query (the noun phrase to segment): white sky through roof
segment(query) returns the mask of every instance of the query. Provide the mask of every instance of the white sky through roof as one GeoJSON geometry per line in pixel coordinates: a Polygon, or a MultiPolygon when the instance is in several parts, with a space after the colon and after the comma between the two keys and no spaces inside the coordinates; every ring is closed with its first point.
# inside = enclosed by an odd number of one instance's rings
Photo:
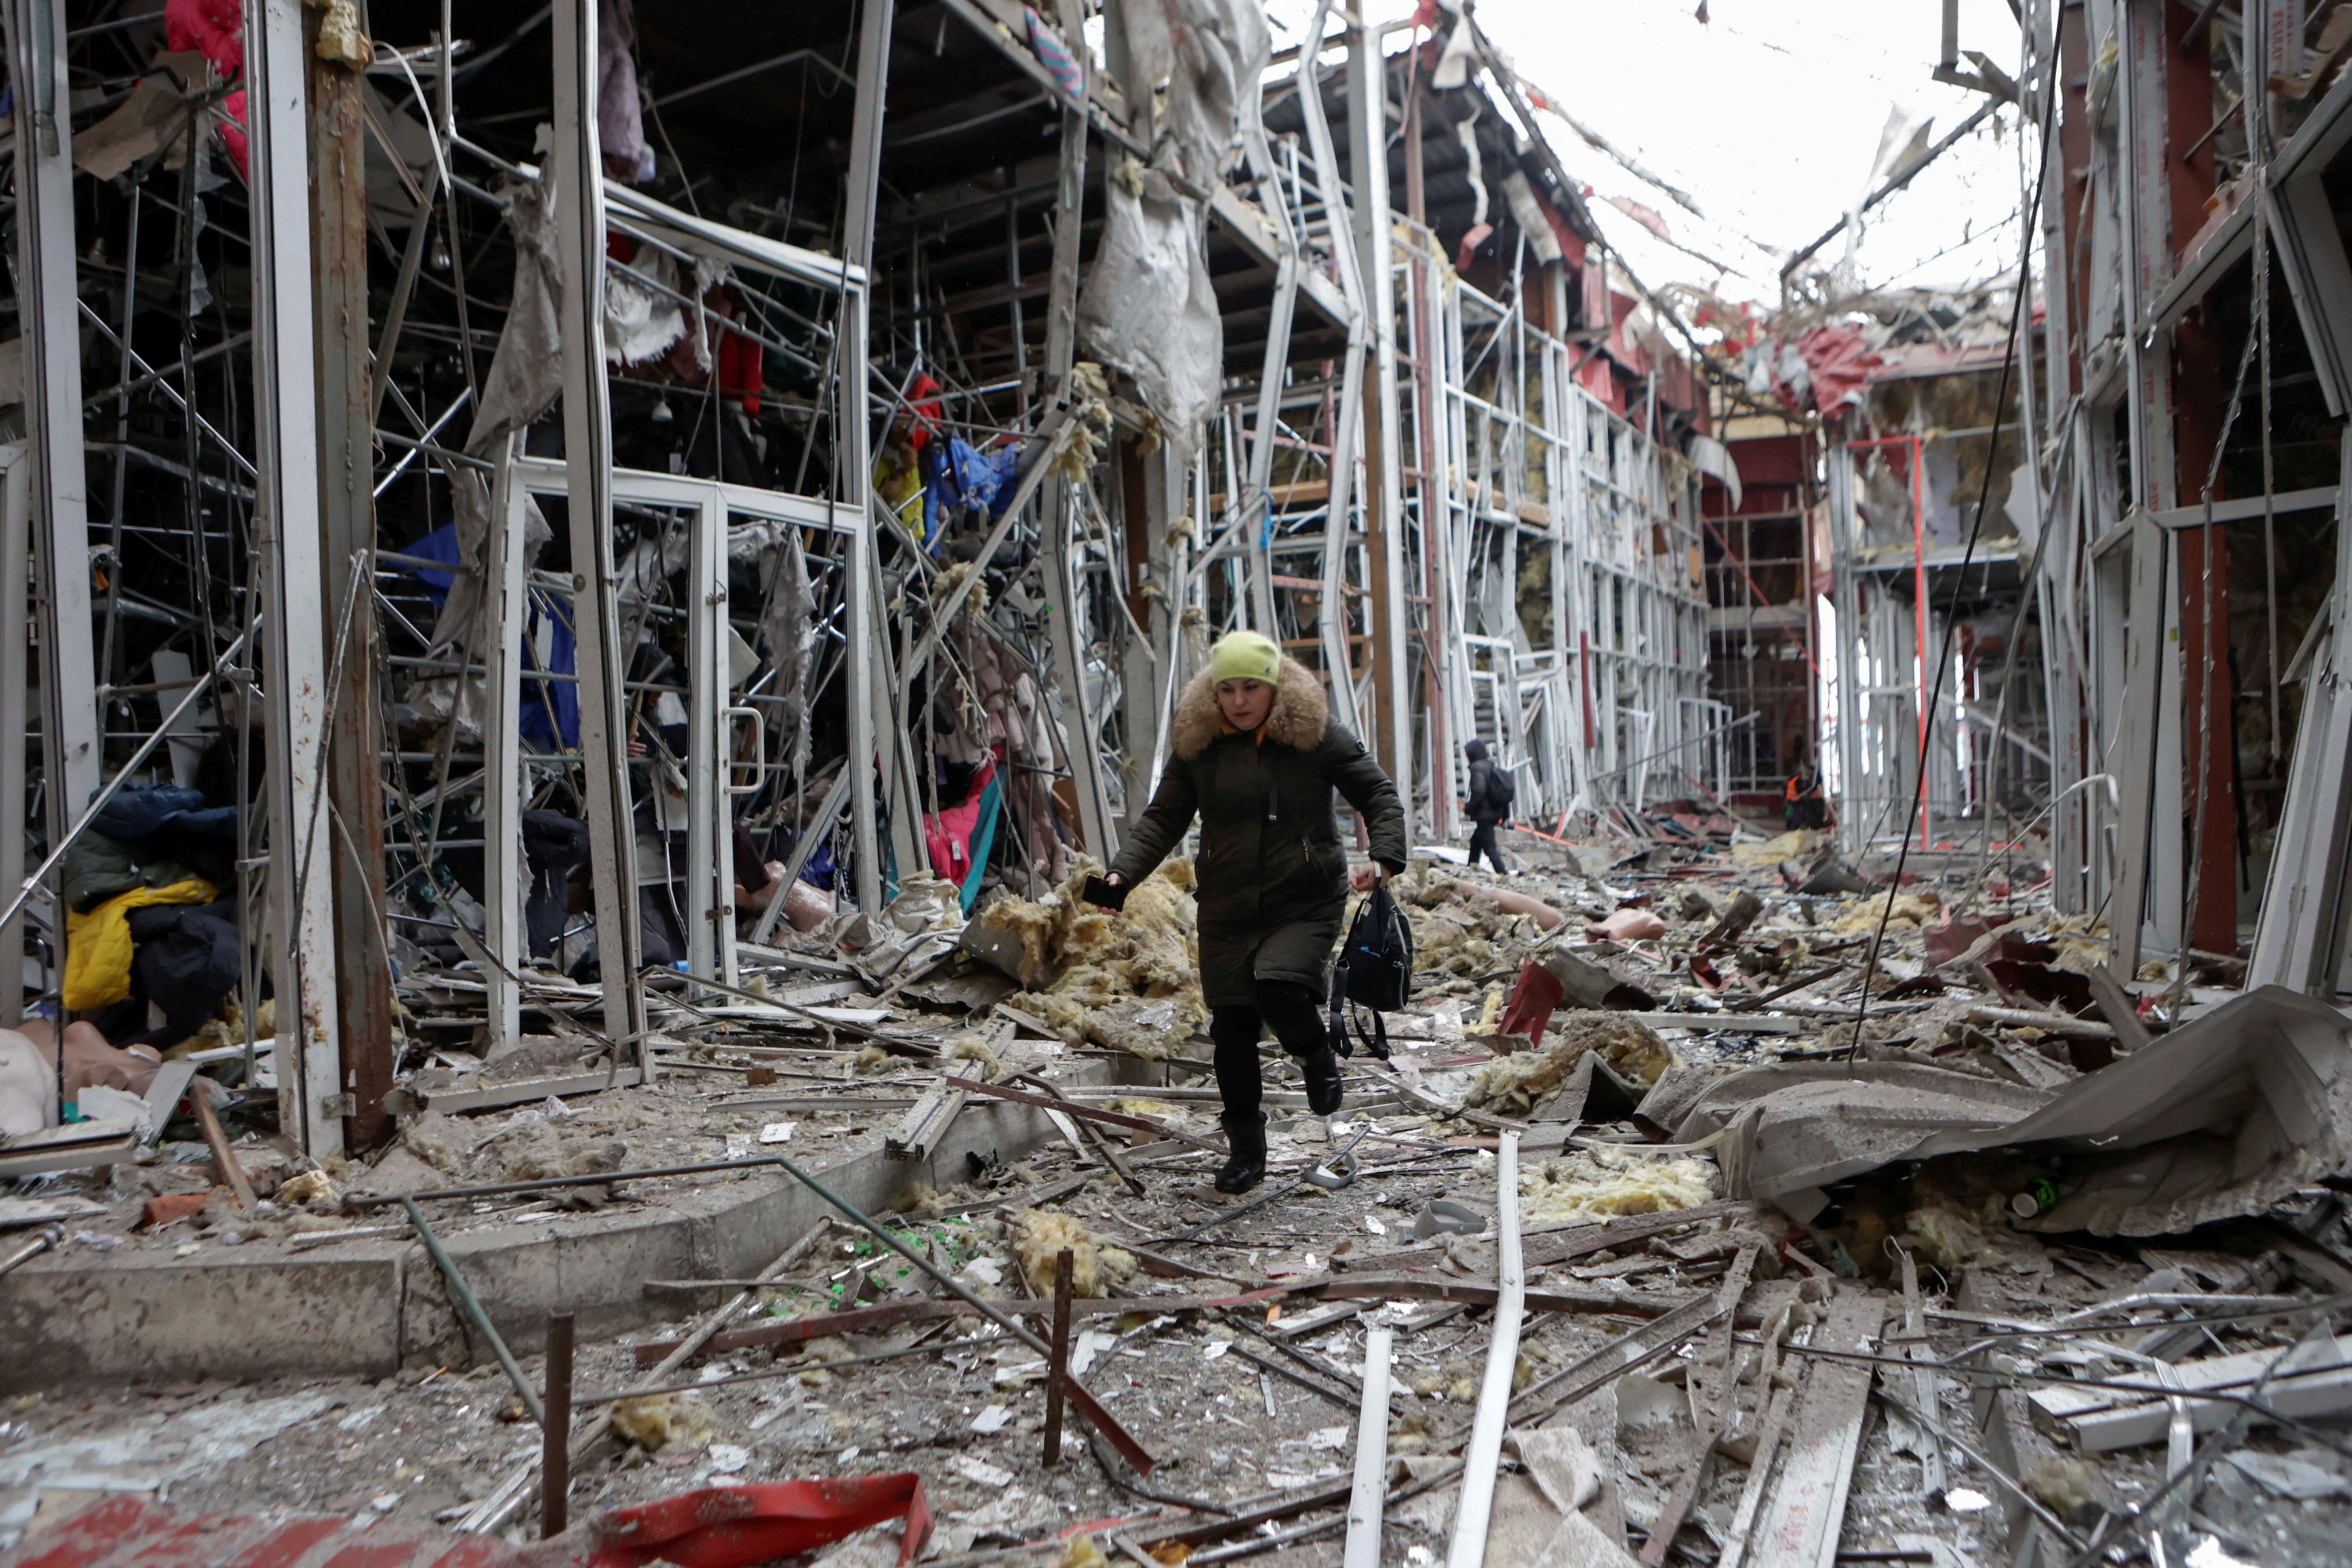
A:
{"type": "MultiPolygon", "coordinates": [[[[1586,142],[1556,117],[1539,116],[1566,168],[1591,188],[1595,221],[1646,284],[1709,287],[1727,300],[1777,304],[1781,256],[1814,238],[1862,195],[1892,109],[1934,118],[1929,139],[1941,137],[1984,100],[1983,95],[1931,79],[1939,44],[1940,7],[1929,0],[1708,0],[1709,23],[1696,21],[1696,0],[1479,0],[1478,20],[1523,76],[1633,163],[1694,198],[1697,216],[1586,142]],[[1673,245],[1609,202],[1612,197],[1640,205],[1663,218],[1673,245]]],[[[2016,266],[2020,209],[2015,108],[2006,107],[1868,217],[1855,266],[1861,286],[1950,288],[1986,281],[2016,266]]],[[[2019,26],[2003,0],[1960,0],[1960,48],[1979,50],[2013,76],[2019,58],[2019,26]]],[[[1298,0],[1273,0],[1276,47],[1296,42],[1313,8],[1298,0]]],[[[1845,255],[1842,235],[1815,261],[1834,264],[1845,255]]],[[[1401,13],[1399,0],[1371,0],[1375,16],[1401,13]]]]}

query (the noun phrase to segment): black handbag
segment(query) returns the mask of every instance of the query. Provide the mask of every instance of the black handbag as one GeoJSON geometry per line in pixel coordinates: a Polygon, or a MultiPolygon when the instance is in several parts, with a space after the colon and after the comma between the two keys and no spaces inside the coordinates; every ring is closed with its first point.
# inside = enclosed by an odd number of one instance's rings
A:
{"type": "Polygon", "coordinates": [[[1413,940],[1409,921],[1385,885],[1376,885],[1359,905],[1339,952],[1330,994],[1330,1037],[1333,1049],[1341,1056],[1353,1056],[1346,1006],[1351,1003],[1372,1013],[1372,1026],[1368,1032],[1359,1021],[1355,1034],[1371,1058],[1385,1060],[1391,1057],[1381,1013],[1401,1009],[1410,998],[1414,965],[1413,940]]]}

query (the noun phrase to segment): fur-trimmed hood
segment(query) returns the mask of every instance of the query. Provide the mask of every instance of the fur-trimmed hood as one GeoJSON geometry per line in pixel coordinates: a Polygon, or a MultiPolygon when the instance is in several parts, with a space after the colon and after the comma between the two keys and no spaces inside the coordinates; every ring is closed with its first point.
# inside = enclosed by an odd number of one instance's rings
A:
{"type": "MultiPolygon", "coordinates": [[[[1265,739],[1309,752],[1321,744],[1328,725],[1328,701],[1318,677],[1286,654],[1282,658],[1276,697],[1264,726],[1265,739]]],[[[1188,761],[1199,756],[1223,733],[1223,721],[1216,701],[1215,684],[1205,669],[1190,680],[1177,701],[1171,742],[1176,756],[1188,761]]]]}

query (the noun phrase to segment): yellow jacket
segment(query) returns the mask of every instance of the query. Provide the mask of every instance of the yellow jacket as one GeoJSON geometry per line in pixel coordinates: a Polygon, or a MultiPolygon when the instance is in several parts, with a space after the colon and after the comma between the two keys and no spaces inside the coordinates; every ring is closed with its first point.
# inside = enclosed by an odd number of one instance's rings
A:
{"type": "Polygon", "coordinates": [[[194,878],[162,887],[133,889],[85,912],[68,912],[67,952],[62,989],[62,1003],[68,1010],[81,1011],[109,1006],[128,997],[133,942],[127,918],[129,910],[144,906],[210,903],[218,897],[218,890],[207,880],[194,878]]]}

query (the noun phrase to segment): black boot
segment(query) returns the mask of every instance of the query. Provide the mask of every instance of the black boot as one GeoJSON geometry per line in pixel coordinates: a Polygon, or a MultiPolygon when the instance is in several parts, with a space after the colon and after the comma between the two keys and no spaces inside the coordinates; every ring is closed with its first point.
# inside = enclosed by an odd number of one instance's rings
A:
{"type": "Polygon", "coordinates": [[[1225,1111],[1219,1116],[1228,1136],[1230,1156],[1213,1181],[1216,1192],[1235,1195],[1257,1185],[1264,1179],[1266,1157],[1265,1116],[1263,1111],[1242,1113],[1225,1111]]]}
{"type": "Polygon", "coordinates": [[[1329,1116],[1340,1109],[1344,1090],[1338,1058],[1328,1044],[1312,1052],[1294,1058],[1304,1075],[1310,1111],[1318,1116],[1329,1116]]]}

